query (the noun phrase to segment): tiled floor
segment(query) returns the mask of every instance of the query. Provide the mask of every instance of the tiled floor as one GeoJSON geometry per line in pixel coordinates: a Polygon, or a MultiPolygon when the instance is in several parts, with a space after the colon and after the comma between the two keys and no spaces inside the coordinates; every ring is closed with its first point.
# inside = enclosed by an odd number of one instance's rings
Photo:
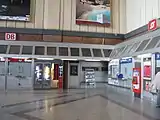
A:
{"type": "Polygon", "coordinates": [[[130,91],[125,89],[108,86],[104,86],[100,88],[86,89],[76,89],[65,91],[59,91],[55,90],[51,91],[13,91],[6,94],[0,91],[0,106],[1,104],[0,112],[0,116],[1,116],[0,120],[57,120],[137,120],[160,120],[160,109],[155,108],[154,104],[146,100],[142,100],[133,98],[130,91]]]}

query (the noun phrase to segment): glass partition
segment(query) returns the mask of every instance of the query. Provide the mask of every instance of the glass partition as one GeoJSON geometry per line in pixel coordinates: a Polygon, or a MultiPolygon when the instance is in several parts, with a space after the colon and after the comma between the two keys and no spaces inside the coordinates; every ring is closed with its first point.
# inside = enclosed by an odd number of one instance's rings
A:
{"type": "Polygon", "coordinates": [[[138,48],[137,48],[136,52],[138,52],[144,50],[145,46],[147,45],[150,40],[151,39],[147,39],[147,40],[142,41],[138,48]]]}
{"type": "Polygon", "coordinates": [[[68,56],[68,48],[66,47],[60,47],[59,50],[59,55],[62,56],[68,56]]]}
{"type": "Polygon", "coordinates": [[[102,57],[102,54],[101,49],[92,49],[93,52],[93,56],[96,57],[102,57]]]}
{"type": "Polygon", "coordinates": [[[119,54],[118,52],[117,56],[121,56],[125,48],[125,46],[119,49],[119,54]]]}
{"type": "Polygon", "coordinates": [[[35,55],[44,55],[44,50],[45,50],[44,46],[35,46],[35,55]]]}
{"type": "Polygon", "coordinates": [[[47,47],[47,55],[56,55],[57,49],[56,51],[56,47],[47,47]]]}
{"type": "Polygon", "coordinates": [[[103,52],[105,57],[109,57],[111,54],[112,50],[108,49],[103,49],[103,52]]]}
{"type": "Polygon", "coordinates": [[[127,45],[121,54],[122,55],[127,54],[125,53],[129,53],[128,52],[131,48],[133,44],[129,45],[127,45]]]}
{"type": "Polygon", "coordinates": [[[82,51],[82,56],[87,57],[91,57],[91,52],[89,48],[83,48],[81,49],[82,51]]]}
{"type": "Polygon", "coordinates": [[[33,46],[23,46],[22,50],[22,54],[32,55],[33,46]]]}
{"type": "Polygon", "coordinates": [[[5,45],[0,45],[0,54],[6,54],[7,50],[7,47],[9,46],[5,45]]]}
{"type": "Polygon", "coordinates": [[[139,46],[140,42],[138,42],[134,44],[128,52],[130,54],[136,51],[137,47],[139,46]]]}
{"type": "Polygon", "coordinates": [[[79,56],[79,48],[70,48],[71,56],[79,56]]]}
{"type": "Polygon", "coordinates": [[[160,39],[160,36],[156,36],[158,37],[154,37],[151,41],[147,46],[145,49],[146,50],[153,48],[156,46],[160,39]]]}

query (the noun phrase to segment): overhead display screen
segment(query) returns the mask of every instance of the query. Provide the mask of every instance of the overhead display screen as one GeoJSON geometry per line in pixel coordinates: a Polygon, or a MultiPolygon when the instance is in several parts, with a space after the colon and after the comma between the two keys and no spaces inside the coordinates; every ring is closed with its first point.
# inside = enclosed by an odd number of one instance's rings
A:
{"type": "Polygon", "coordinates": [[[23,21],[30,21],[30,0],[0,0],[0,20],[8,20],[23,21]]]}

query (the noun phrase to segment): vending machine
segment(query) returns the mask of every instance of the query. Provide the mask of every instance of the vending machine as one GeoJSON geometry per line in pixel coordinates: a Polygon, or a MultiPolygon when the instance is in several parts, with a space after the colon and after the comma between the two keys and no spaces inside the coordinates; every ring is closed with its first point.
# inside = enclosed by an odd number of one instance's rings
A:
{"type": "Polygon", "coordinates": [[[141,95],[141,68],[133,68],[133,76],[132,85],[132,89],[134,93],[135,98],[136,97],[139,97],[140,99],[141,95]]]}

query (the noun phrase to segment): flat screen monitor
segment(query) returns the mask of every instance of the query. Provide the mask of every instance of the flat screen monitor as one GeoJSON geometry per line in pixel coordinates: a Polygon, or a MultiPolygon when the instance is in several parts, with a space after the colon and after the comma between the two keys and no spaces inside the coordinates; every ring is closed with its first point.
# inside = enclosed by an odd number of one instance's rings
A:
{"type": "Polygon", "coordinates": [[[22,21],[30,21],[30,0],[0,0],[0,20],[7,20],[22,21]]]}

